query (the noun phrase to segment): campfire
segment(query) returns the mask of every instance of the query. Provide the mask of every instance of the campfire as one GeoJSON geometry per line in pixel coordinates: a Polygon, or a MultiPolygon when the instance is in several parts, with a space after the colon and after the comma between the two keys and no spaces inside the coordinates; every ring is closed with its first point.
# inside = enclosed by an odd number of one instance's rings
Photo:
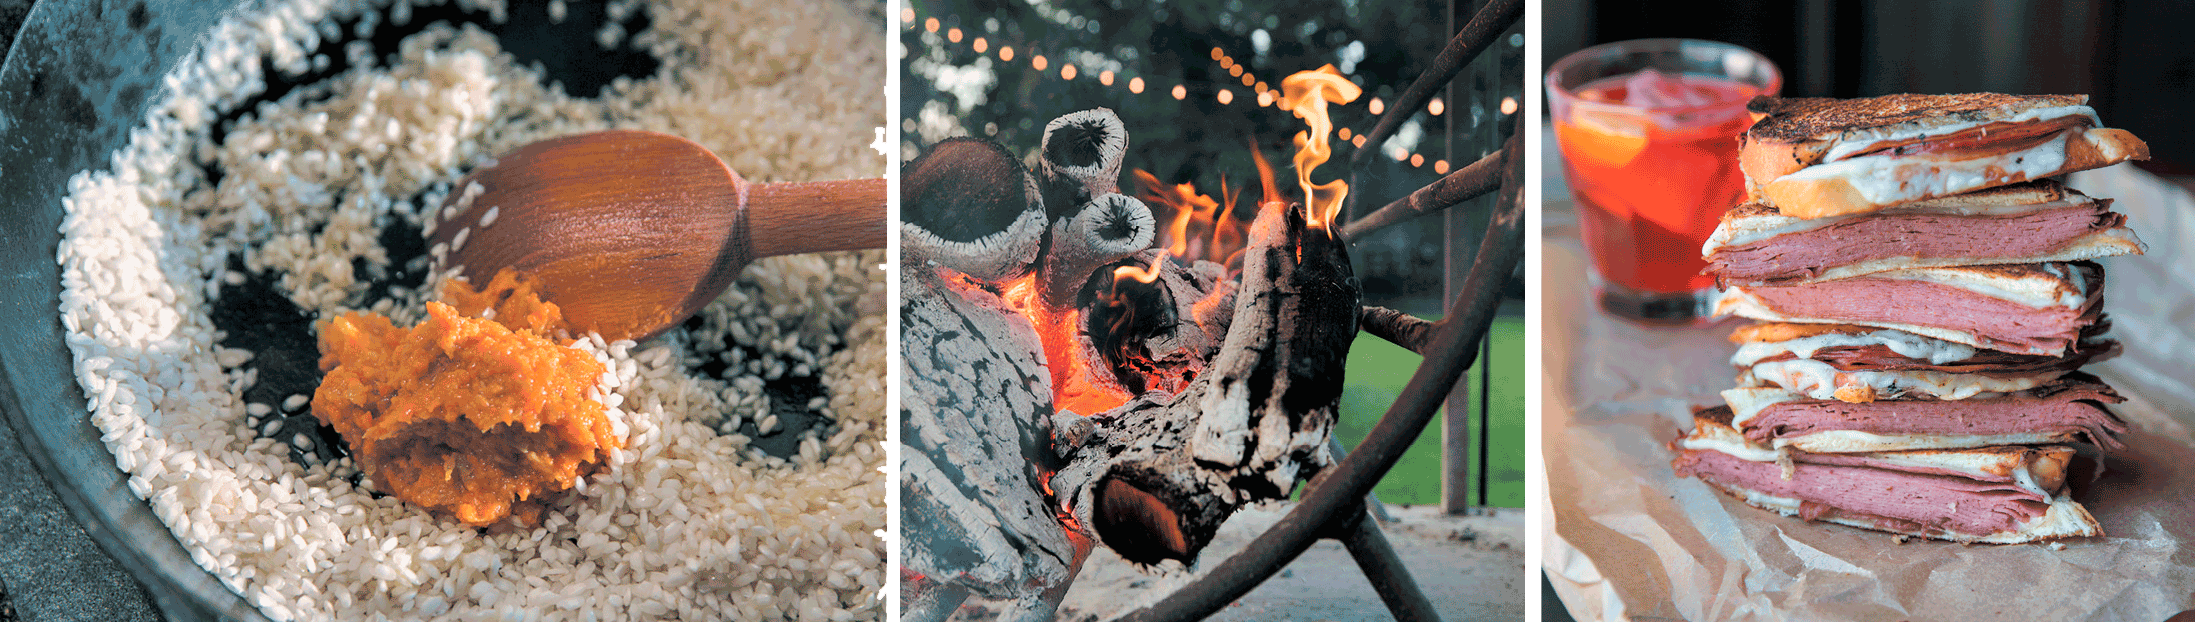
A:
{"type": "Polygon", "coordinates": [[[1111,110],[1093,109],[1062,116],[1047,125],[1035,171],[1027,171],[1004,147],[970,138],[943,141],[908,166],[903,175],[902,308],[905,369],[903,453],[906,596],[912,602],[956,603],[969,593],[1013,602],[1020,613],[1046,620],[1083,559],[1100,543],[1133,563],[1192,562],[1230,515],[1247,504],[1287,497],[1297,484],[1334,461],[1328,447],[1347,351],[1358,327],[1358,293],[1346,249],[1330,226],[1348,189],[1345,182],[1313,183],[1310,173],[1331,156],[1324,105],[1354,100],[1360,90],[1329,67],[1284,80],[1285,104],[1312,127],[1295,138],[1299,198],[1283,195],[1260,154],[1260,194],[1226,189],[1218,199],[1138,170],[1134,197],[1116,187],[1130,134],[1111,110]]]}

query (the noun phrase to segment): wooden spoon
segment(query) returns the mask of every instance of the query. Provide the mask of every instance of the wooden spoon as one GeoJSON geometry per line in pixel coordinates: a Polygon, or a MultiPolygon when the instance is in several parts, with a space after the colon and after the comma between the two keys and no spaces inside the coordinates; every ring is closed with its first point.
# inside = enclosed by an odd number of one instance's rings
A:
{"type": "Polygon", "coordinates": [[[468,175],[433,217],[441,218],[428,240],[431,254],[479,285],[507,266],[530,279],[546,300],[557,304],[574,331],[598,331],[606,340],[649,338],[683,321],[718,296],[751,260],[762,257],[825,251],[883,248],[886,240],[886,183],[885,179],[749,184],[705,147],[675,136],[645,131],[615,130],[556,138],[527,145],[468,175]],[[462,201],[471,182],[484,189],[467,204],[462,201]]]}

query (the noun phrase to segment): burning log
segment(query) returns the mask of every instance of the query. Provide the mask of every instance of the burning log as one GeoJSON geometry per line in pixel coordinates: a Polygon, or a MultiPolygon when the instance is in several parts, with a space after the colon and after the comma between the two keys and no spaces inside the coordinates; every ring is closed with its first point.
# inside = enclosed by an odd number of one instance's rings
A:
{"type": "Polygon", "coordinates": [[[1051,245],[1041,266],[1042,301],[1056,309],[1068,308],[1074,304],[1080,291],[1093,272],[1103,266],[1128,257],[1150,246],[1155,238],[1156,222],[1148,207],[1137,199],[1116,193],[1099,196],[1084,204],[1072,217],[1059,220],[1052,228],[1051,245]]]}
{"type": "Polygon", "coordinates": [[[902,317],[902,584],[908,595],[902,620],[943,620],[970,594],[1010,603],[1001,619],[1048,620],[1084,557],[1099,540],[1134,561],[1193,560],[1227,518],[1244,503],[1285,497],[1301,478],[1333,461],[1328,444],[1342,382],[1341,367],[1358,324],[1358,296],[1344,246],[1310,207],[1274,202],[1262,209],[1239,255],[1238,277],[1220,263],[1176,257],[1153,247],[1157,223],[1148,206],[1114,187],[1127,136],[1109,110],[1065,116],[1048,126],[1035,183],[1003,149],[983,141],[946,141],[910,165],[903,182],[903,208],[913,233],[903,236],[902,317]]]}
{"type": "Polygon", "coordinates": [[[1184,266],[1162,249],[1146,249],[1112,270],[1102,270],[1092,275],[1077,306],[1087,309],[1080,327],[1125,394],[1134,395],[1156,390],[1171,395],[1183,392],[1218,352],[1233,316],[1234,290],[1223,265],[1199,260],[1184,266]]]}
{"type": "Polygon", "coordinates": [[[902,264],[913,269],[931,261],[979,279],[1000,283],[1024,275],[1035,261],[1048,223],[1035,179],[1001,145],[977,139],[955,138],[940,142],[904,169],[902,176],[902,264]]]}
{"type": "Polygon", "coordinates": [[[980,282],[944,270],[911,268],[902,271],[901,331],[903,343],[901,458],[902,518],[902,552],[912,596],[933,606],[933,611],[905,611],[906,619],[944,619],[961,600],[940,595],[971,591],[986,598],[1016,602],[1033,619],[1049,619],[1052,608],[1041,599],[1046,588],[1067,583],[1089,545],[1073,542],[1046,498],[1048,478],[1062,463],[1053,450],[1051,387],[1040,340],[1030,323],[980,282]]]}
{"type": "Polygon", "coordinates": [[[1245,503],[1285,497],[1305,471],[1320,469],[1333,459],[1326,448],[1342,384],[1342,364],[1357,327],[1358,297],[1346,252],[1328,229],[1308,227],[1308,211],[1294,204],[1279,210],[1277,204],[1262,212],[1253,228],[1226,337],[1204,374],[1177,396],[1154,391],[1098,416],[1094,432],[1078,446],[1058,448],[1069,462],[1051,482],[1079,524],[1089,525],[1102,542],[1133,562],[1154,563],[1166,559],[1193,560],[1229,515],[1245,503]]]}
{"type": "Polygon", "coordinates": [[[1106,108],[1097,108],[1063,115],[1047,124],[1040,149],[1040,164],[1042,196],[1050,219],[1054,221],[1072,216],[1081,206],[1095,198],[1118,192],[1118,182],[1128,136],[1123,123],[1114,112],[1106,108]]]}

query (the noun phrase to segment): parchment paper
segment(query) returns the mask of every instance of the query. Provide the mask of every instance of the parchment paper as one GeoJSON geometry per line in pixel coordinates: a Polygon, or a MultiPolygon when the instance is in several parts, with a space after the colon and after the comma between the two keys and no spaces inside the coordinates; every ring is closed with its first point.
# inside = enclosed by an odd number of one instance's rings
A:
{"type": "MultiPolygon", "coordinates": [[[[1740,321],[1687,329],[1648,329],[1608,317],[1593,308],[1584,276],[1588,263],[1574,226],[1555,205],[1548,212],[1543,254],[1544,442],[1548,483],[1544,566],[1571,613],[1583,620],[2081,620],[2158,622],[2195,604],[2195,446],[2195,273],[2195,200],[2179,188],[2127,165],[2076,175],[2068,184],[2094,197],[2111,198],[2149,248],[2147,256],[2107,259],[2106,310],[2127,353],[2090,368],[2130,399],[2114,410],[2137,429],[2123,438],[2128,449],[2108,455],[2104,477],[2078,497],[2109,535],[2048,545],[1968,545],[1915,539],[1901,543],[1886,534],[1784,517],[1725,497],[1696,480],[1674,478],[1666,444],[1689,427],[1691,406],[1719,403],[1718,391],[1734,386],[1727,335],[1740,321]]],[[[1550,183],[1550,199],[1568,198],[1560,187],[1550,183]]]]}

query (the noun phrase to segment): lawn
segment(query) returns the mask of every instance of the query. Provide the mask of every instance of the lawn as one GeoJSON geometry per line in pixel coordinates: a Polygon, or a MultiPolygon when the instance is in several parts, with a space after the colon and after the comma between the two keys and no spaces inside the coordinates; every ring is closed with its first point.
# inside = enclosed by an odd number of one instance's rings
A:
{"type": "MultiPolygon", "coordinates": [[[[1497,317],[1491,328],[1492,356],[1490,407],[1491,431],[1489,505],[1516,508],[1524,506],[1524,320],[1520,317],[1497,317]]],[[[1346,447],[1355,447],[1391,405],[1420,362],[1421,357],[1377,337],[1361,332],[1350,349],[1345,392],[1341,401],[1341,418],[1335,432],[1346,447]]],[[[1382,502],[1392,504],[1436,504],[1440,501],[1441,439],[1446,410],[1429,425],[1374,490],[1382,502]]],[[[1481,359],[1467,374],[1473,407],[1470,424],[1474,440],[1479,436],[1476,403],[1484,387],[1478,385],[1479,367],[1488,363],[1481,359]]]]}

